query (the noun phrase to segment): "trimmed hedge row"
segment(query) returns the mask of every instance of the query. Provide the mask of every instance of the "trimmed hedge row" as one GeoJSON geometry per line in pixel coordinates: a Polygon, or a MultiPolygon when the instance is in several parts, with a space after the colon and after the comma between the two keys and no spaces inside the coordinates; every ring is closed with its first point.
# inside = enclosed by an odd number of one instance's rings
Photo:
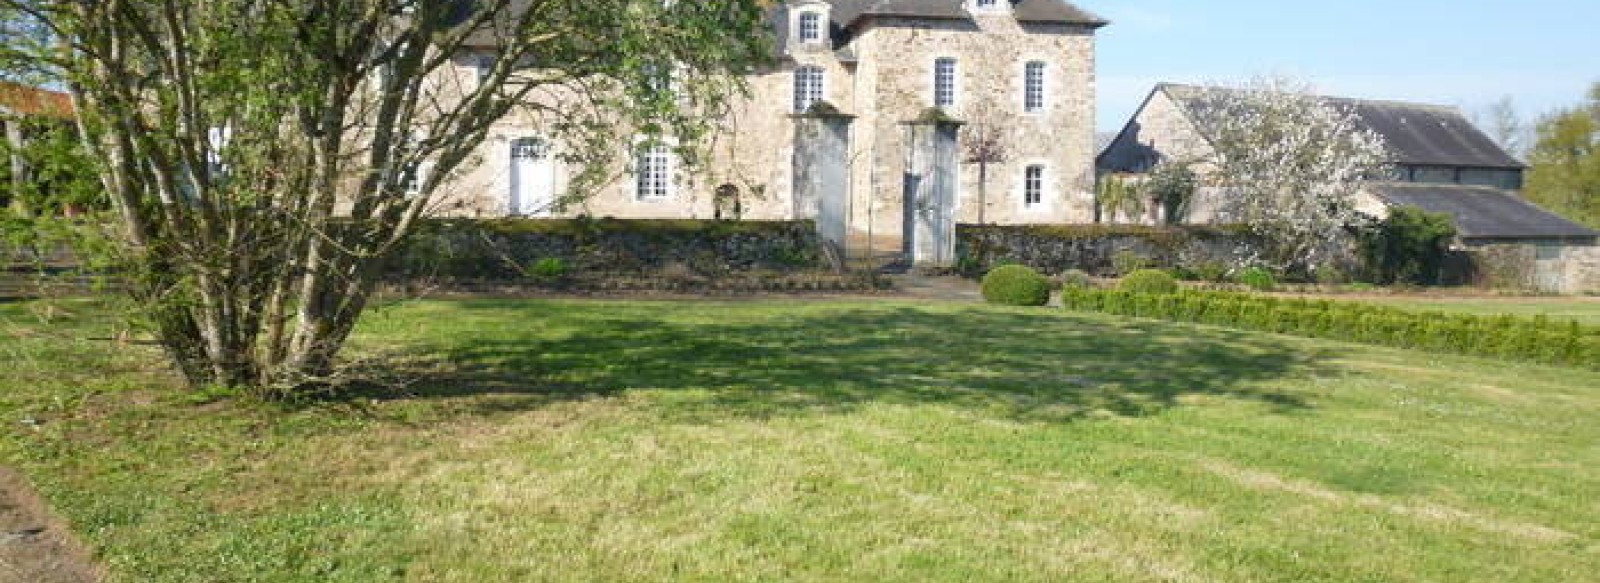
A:
{"type": "Polygon", "coordinates": [[[1260,296],[1242,293],[1187,291],[1171,294],[1146,294],[1094,289],[1064,289],[1062,302],[1067,309],[1226,326],[1245,329],[1403,348],[1600,369],[1600,330],[1582,326],[1573,321],[1557,322],[1543,318],[1489,317],[1400,310],[1372,304],[1260,296]]]}

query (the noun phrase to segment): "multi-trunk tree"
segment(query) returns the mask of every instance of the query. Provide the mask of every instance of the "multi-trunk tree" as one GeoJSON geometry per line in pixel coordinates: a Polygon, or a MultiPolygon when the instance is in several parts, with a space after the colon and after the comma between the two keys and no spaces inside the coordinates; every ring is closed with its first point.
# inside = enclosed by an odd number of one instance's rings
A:
{"type": "Polygon", "coordinates": [[[6,43],[7,59],[30,58],[48,66],[75,95],[82,139],[96,158],[118,222],[128,283],[156,337],[191,384],[287,389],[327,374],[373,293],[384,259],[443,199],[441,185],[475,161],[474,153],[496,121],[515,113],[538,121],[565,145],[561,155],[586,170],[575,183],[574,193],[613,171],[639,137],[671,143],[689,154],[723,102],[740,88],[738,76],[768,53],[759,0],[672,2],[640,0],[0,0],[0,6],[45,26],[52,41],[25,56],[23,44],[6,43]],[[477,76],[458,73],[464,63],[478,68],[477,76]]]}

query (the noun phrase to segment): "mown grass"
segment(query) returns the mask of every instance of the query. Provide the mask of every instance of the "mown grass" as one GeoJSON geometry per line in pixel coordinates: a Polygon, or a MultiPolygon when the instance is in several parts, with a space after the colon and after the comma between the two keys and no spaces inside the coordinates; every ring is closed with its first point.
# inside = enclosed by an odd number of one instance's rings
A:
{"type": "Polygon", "coordinates": [[[1600,326],[1600,298],[1575,297],[1561,298],[1442,298],[1400,296],[1396,297],[1356,297],[1356,301],[1377,303],[1414,311],[1433,311],[1488,316],[1507,315],[1519,317],[1529,317],[1544,316],[1553,320],[1575,320],[1588,326],[1600,326]]]}
{"type": "Polygon", "coordinates": [[[378,312],[365,322],[356,344],[374,375],[407,380],[403,389],[369,387],[346,397],[288,408],[237,402],[198,403],[175,390],[151,347],[115,345],[113,321],[93,303],[70,303],[46,323],[39,304],[0,304],[0,437],[2,458],[26,471],[122,581],[625,581],[830,580],[923,581],[1576,581],[1599,573],[1600,374],[1039,309],[883,302],[639,302],[471,301],[414,303],[378,312]]]}

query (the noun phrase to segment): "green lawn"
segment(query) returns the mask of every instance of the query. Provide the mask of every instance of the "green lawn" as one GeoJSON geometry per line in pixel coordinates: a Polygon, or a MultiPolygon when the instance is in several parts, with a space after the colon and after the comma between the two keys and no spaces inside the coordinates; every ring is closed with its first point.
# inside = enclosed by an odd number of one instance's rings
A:
{"type": "Polygon", "coordinates": [[[357,341],[372,374],[407,381],[402,398],[381,393],[290,409],[234,402],[197,403],[173,389],[150,346],[116,347],[110,322],[92,304],[76,303],[45,325],[39,304],[0,304],[0,458],[26,471],[122,581],[975,581],[1580,581],[1600,572],[1600,373],[1034,309],[917,302],[421,302],[376,312],[357,341]]]}
{"type": "Polygon", "coordinates": [[[1555,320],[1574,320],[1590,326],[1600,326],[1600,298],[1463,298],[1399,296],[1395,297],[1358,297],[1353,300],[1384,304],[1403,309],[1419,311],[1433,311],[1477,315],[1509,315],[1523,317],[1545,316],[1555,320]]]}

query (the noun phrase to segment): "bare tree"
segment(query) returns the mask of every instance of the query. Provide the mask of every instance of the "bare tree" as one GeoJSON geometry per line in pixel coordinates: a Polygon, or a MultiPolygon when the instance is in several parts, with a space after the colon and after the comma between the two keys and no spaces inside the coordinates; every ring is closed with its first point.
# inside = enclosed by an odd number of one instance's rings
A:
{"type": "Polygon", "coordinates": [[[978,224],[986,224],[987,192],[990,165],[1004,163],[1009,157],[1009,134],[1002,115],[990,104],[983,104],[971,111],[961,134],[962,144],[967,162],[977,164],[979,173],[978,186],[978,224]]]}
{"type": "Polygon", "coordinates": [[[1493,102],[1481,111],[1473,115],[1474,121],[1489,134],[1500,147],[1514,156],[1521,158],[1527,154],[1530,128],[1522,119],[1511,96],[1507,95],[1493,102]]]}
{"type": "Polygon", "coordinates": [[[0,0],[0,4],[45,24],[62,45],[30,56],[57,69],[76,95],[83,140],[104,163],[103,181],[114,203],[130,285],[154,333],[191,384],[282,388],[327,374],[373,292],[385,259],[441,199],[441,186],[468,164],[493,123],[516,110],[549,124],[593,181],[625,151],[618,136],[670,134],[687,153],[705,129],[707,116],[740,86],[736,75],[767,54],[760,1],[545,0],[0,0]],[[475,78],[456,74],[457,60],[478,47],[492,47],[492,62],[475,78]],[[663,67],[676,71],[672,96],[657,90],[663,67]]]}

